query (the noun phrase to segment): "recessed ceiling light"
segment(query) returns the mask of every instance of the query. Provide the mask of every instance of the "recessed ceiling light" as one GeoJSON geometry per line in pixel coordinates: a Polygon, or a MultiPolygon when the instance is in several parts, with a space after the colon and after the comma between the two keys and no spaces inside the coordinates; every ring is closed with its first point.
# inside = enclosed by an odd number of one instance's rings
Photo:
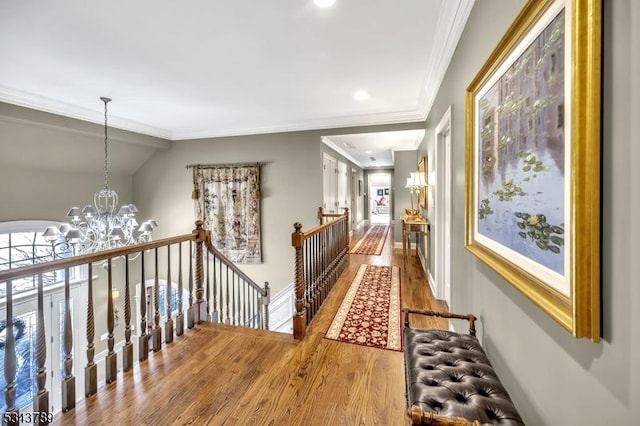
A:
{"type": "Polygon", "coordinates": [[[322,8],[326,8],[330,7],[334,4],[336,0],[314,0],[314,3],[317,7],[322,8]]]}
{"type": "Polygon", "coordinates": [[[367,92],[363,90],[358,90],[354,95],[354,99],[357,100],[365,100],[369,98],[369,96],[367,92]]]}
{"type": "Polygon", "coordinates": [[[372,154],[373,151],[369,150],[365,151],[365,154],[372,154]]]}

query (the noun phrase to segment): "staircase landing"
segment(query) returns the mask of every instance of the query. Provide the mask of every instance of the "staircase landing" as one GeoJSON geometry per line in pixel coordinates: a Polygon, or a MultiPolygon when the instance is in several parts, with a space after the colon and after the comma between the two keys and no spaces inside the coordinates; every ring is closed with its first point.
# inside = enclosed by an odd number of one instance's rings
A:
{"type": "MultiPolygon", "coordinates": [[[[402,266],[402,251],[394,250],[390,232],[381,256],[349,255],[349,265],[316,316],[303,341],[297,342],[289,335],[274,332],[244,329],[212,323],[201,324],[156,353],[151,353],[148,362],[119,377],[117,382],[99,389],[98,395],[82,401],[71,412],[57,416],[54,424],[97,425],[101,424],[140,425],[204,424],[213,425],[313,425],[406,424],[405,385],[402,353],[331,341],[323,337],[360,264],[365,263],[402,266]]],[[[427,309],[443,309],[441,303],[433,298],[414,254],[406,270],[401,272],[403,306],[427,309]]],[[[442,323],[430,323],[423,326],[447,326],[442,323]]]]}

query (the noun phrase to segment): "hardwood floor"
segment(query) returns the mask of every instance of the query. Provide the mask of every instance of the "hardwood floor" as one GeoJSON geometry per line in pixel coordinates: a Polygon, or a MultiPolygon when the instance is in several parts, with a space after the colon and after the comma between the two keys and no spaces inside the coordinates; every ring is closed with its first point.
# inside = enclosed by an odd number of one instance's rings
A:
{"type": "MultiPolygon", "coordinates": [[[[360,264],[395,265],[401,269],[402,306],[443,310],[442,302],[434,300],[414,251],[406,270],[402,270],[402,249],[393,249],[393,227],[388,234],[382,254],[378,256],[350,255],[348,266],[309,328],[305,339],[298,343],[289,335],[266,331],[250,330],[217,324],[201,324],[158,352],[150,354],[149,361],[119,377],[117,382],[102,388],[97,395],[83,401],[71,412],[57,416],[55,424],[97,425],[102,424],[169,425],[173,424],[216,425],[406,425],[403,353],[331,341],[323,337],[360,264]]],[[[446,327],[444,320],[424,320],[421,326],[446,327]]],[[[361,228],[352,244],[367,230],[361,228]]]]}

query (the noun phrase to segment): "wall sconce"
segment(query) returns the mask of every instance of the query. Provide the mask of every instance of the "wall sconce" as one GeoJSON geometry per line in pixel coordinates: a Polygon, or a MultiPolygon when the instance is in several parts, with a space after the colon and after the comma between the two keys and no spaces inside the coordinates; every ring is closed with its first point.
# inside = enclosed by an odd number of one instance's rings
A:
{"type": "Polygon", "coordinates": [[[114,307],[115,326],[117,326],[119,321],[119,311],[117,307],[116,308],[117,303],[119,300],[119,290],[115,288],[113,288],[111,294],[112,299],[114,307]]]}

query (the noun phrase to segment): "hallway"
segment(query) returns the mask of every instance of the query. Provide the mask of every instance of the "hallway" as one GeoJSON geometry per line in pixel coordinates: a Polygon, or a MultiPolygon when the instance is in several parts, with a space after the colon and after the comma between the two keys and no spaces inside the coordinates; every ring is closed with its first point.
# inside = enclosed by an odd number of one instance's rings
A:
{"type": "MultiPolygon", "coordinates": [[[[417,259],[413,252],[406,271],[402,270],[402,250],[393,248],[393,230],[388,233],[382,254],[378,256],[349,255],[349,264],[309,328],[303,341],[297,342],[289,335],[274,332],[242,329],[218,324],[202,324],[159,352],[150,354],[149,362],[118,378],[117,382],[100,389],[97,395],[83,401],[72,412],[58,416],[56,424],[175,424],[302,425],[406,424],[403,355],[399,352],[371,348],[328,340],[323,337],[359,266],[364,263],[379,265],[392,265],[400,267],[402,306],[426,309],[441,309],[440,303],[432,297],[417,259]]],[[[425,318],[423,326],[446,327],[444,321],[425,318]]],[[[361,226],[352,244],[368,229],[361,226]]]]}

